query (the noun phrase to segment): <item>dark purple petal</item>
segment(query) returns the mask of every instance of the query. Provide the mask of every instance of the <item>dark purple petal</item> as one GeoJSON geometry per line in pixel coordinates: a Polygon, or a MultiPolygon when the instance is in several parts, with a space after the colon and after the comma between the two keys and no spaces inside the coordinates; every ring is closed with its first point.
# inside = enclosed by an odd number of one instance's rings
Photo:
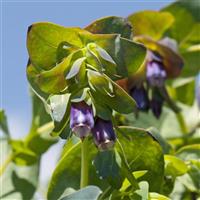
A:
{"type": "Polygon", "coordinates": [[[153,62],[148,62],[147,66],[146,73],[147,80],[150,86],[157,87],[162,87],[164,85],[164,81],[165,81],[167,74],[166,76],[166,72],[164,68],[163,67],[161,62],[151,61],[153,62]]]}
{"type": "Polygon", "coordinates": [[[90,132],[91,130],[94,126],[94,118],[93,114],[92,107],[88,105],[84,102],[83,101],[78,103],[73,103],[71,104],[70,117],[70,127],[72,130],[78,137],[83,138],[87,136],[90,132]]]}
{"type": "Polygon", "coordinates": [[[144,111],[148,111],[149,107],[149,101],[147,92],[143,86],[138,88],[136,87],[132,88],[130,92],[130,94],[135,101],[136,101],[138,109],[144,111]]]}
{"type": "Polygon", "coordinates": [[[101,150],[106,150],[111,149],[114,145],[116,138],[115,132],[114,131],[113,126],[111,121],[105,120],[98,118],[97,119],[95,123],[93,130],[92,128],[92,132],[94,139],[94,141],[97,147],[101,150]]]}
{"type": "Polygon", "coordinates": [[[154,93],[151,101],[151,108],[153,113],[156,118],[159,118],[162,112],[163,101],[164,101],[162,97],[158,94],[154,93]]]}

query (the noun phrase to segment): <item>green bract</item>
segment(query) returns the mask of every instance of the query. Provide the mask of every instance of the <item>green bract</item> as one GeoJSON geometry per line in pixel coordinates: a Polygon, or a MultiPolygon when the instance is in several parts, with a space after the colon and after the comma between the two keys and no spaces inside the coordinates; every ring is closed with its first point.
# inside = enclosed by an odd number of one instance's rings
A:
{"type": "Polygon", "coordinates": [[[99,108],[106,104],[107,110],[104,106],[105,113],[109,113],[113,110],[124,113],[128,113],[132,112],[135,106],[135,102],[123,89],[116,85],[113,81],[133,75],[143,63],[146,52],[143,46],[132,41],[121,37],[122,36],[116,32],[125,22],[121,19],[116,18],[117,27],[112,31],[116,34],[93,34],[85,30],[78,28],[68,28],[49,23],[36,23],[29,27],[27,38],[27,46],[29,53],[30,60],[27,67],[27,76],[33,90],[43,101],[48,111],[53,117],[55,129],[53,135],[58,135],[68,123],[66,105],[68,101],[62,98],[66,94],[71,95],[71,102],[75,98],[76,102],[83,101],[84,97],[77,100],[76,96],[84,93],[87,94],[87,99],[91,101],[96,114],[102,116],[101,112],[98,114],[99,108]],[[51,103],[55,96],[58,102],[63,101],[63,107],[55,106],[51,103]],[[118,20],[121,22],[118,24],[118,20]]]}
{"type": "Polygon", "coordinates": [[[27,39],[27,47],[29,55],[29,60],[27,66],[27,77],[30,85],[32,102],[32,119],[29,131],[25,138],[14,139],[7,123],[7,118],[4,110],[0,109],[0,155],[2,162],[0,169],[0,180],[1,186],[0,199],[12,199],[27,200],[40,198],[50,200],[165,200],[199,199],[200,194],[199,188],[200,182],[200,139],[199,102],[200,98],[199,79],[195,77],[199,71],[200,33],[199,1],[195,0],[179,0],[158,11],[145,10],[131,14],[127,17],[109,16],[98,19],[83,28],[75,27],[66,27],[46,22],[35,23],[28,28],[27,39]],[[56,154],[57,148],[50,152],[49,163],[44,163],[43,154],[58,141],[58,137],[63,139],[61,151],[56,154]],[[42,171],[52,167],[50,163],[54,156],[57,160],[55,168],[45,184],[40,176],[42,163],[42,171]]]}

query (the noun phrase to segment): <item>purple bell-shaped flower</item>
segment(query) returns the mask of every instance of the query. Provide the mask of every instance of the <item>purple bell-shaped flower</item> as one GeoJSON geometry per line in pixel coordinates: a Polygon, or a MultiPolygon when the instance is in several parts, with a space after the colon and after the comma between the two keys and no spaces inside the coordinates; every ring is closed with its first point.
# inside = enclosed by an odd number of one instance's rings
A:
{"type": "Polygon", "coordinates": [[[103,150],[108,150],[112,148],[114,146],[116,138],[116,135],[113,128],[112,122],[109,120],[104,120],[98,117],[95,123],[93,130],[92,128],[92,132],[94,139],[94,141],[96,145],[100,150],[105,151],[103,150]]]}
{"type": "Polygon", "coordinates": [[[92,107],[88,105],[83,101],[82,102],[74,103],[71,104],[70,117],[70,127],[75,134],[77,136],[83,139],[87,136],[88,136],[94,126],[94,118],[93,114],[92,107]]]}
{"type": "Polygon", "coordinates": [[[130,94],[135,101],[136,101],[138,109],[144,111],[148,111],[149,107],[149,101],[147,92],[143,86],[138,88],[136,87],[135,87],[130,90],[130,94]]]}
{"type": "Polygon", "coordinates": [[[164,81],[165,81],[167,74],[166,76],[166,72],[162,64],[162,62],[153,61],[149,61],[151,62],[148,62],[147,66],[146,73],[147,80],[150,86],[157,87],[162,87],[164,85],[164,81]]]}

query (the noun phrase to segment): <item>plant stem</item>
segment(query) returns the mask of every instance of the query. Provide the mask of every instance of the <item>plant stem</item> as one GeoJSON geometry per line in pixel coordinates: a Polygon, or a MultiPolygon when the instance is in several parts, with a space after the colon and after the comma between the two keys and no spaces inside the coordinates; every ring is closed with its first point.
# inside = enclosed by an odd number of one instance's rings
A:
{"type": "Polygon", "coordinates": [[[0,168],[0,176],[3,174],[6,169],[8,165],[12,160],[14,156],[14,155],[12,152],[7,158],[3,164],[0,168]]]}
{"type": "Polygon", "coordinates": [[[87,137],[82,141],[81,148],[81,175],[80,188],[86,187],[88,184],[88,137],[87,137]]]}
{"type": "Polygon", "coordinates": [[[176,115],[176,117],[178,121],[180,127],[183,135],[190,133],[189,132],[188,128],[187,127],[186,123],[183,116],[181,112],[177,112],[176,115]]]}

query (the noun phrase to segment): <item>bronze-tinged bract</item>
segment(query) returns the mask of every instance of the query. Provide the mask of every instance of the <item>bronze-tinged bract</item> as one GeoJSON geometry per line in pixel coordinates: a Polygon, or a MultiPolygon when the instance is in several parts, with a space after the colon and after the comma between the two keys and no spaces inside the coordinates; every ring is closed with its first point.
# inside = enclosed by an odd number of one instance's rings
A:
{"type": "Polygon", "coordinates": [[[88,136],[91,130],[94,126],[94,118],[93,114],[92,107],[88,105],[83,101],[78,103],[73,103],[71,104],[70,117],[70,127],[75,134],[77,136],[83,139],[87,136],[88,136]]]}
{"type": "MultiPolygon", "coordinates": [[[[155,41],[149,37],[145,36],[136,36],[138,37],[134,37],[134,40],[143,44],[151,51],[155,54],[159,55],[159,56],[162,60],[163,66],[166,71],[167,77],[168,78],[175,78],[180,75],[182,69],[184,64],[183,60],[177,52],[175,52],[173,46],[171,49],[169,45],[165,44],[165,46],[162,42],[156,41],[155,41]]],[[[147,59],[148,61],[148,57],[147,55],[147,59]]]]}

